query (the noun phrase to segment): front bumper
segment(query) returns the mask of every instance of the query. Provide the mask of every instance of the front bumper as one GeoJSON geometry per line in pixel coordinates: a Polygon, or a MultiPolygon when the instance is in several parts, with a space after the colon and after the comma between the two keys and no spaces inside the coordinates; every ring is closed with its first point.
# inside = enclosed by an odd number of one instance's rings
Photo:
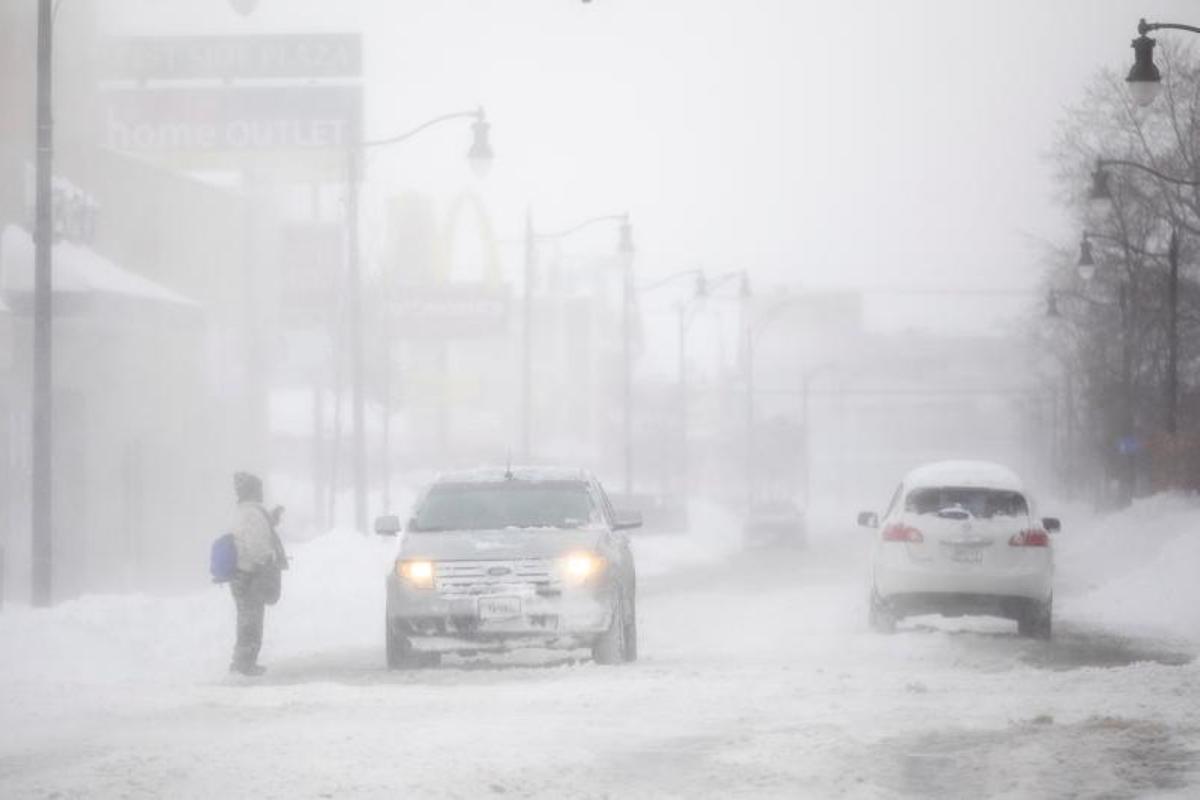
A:
{"type": "Polygon", "coordinates": [[[429,652],[460,652],[501,651],[525,647],[573,649],[587,646],[610,627],[613,607],[612,592],[606,587],[538,587],[524,586],[496,587],[485,593],[466,594],[414,588],[406,581],[392,574],[387,582],[387,619],[394,633],[406,637],[414,649],[429,652]],[[493,598],[517,599],[521,613],[503,618],[481,618],[480,602],[493,598]]]}

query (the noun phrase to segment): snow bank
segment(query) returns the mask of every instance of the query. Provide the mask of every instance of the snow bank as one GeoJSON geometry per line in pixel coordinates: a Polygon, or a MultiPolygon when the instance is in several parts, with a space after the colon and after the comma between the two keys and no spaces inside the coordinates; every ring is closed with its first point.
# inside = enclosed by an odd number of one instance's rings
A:
{"type": "Polygon", "coordinates": [[[1124,630],[1163,634],[1200,642],[1200,498],[1179,494],[1164,494],[1138,501],[1123,511],[1070,524],[1070,519],[1055,540],[1058,571],[1056,604],[1073,616],[1124,630]]]}
{"type": "MultiPolygon", "coordinates": [[[[85,596],[49,609],[9,607],[0,616],[0,683],[9,685],[26,681],[52,681],[76,684],[111,683],[146,684],[192,677],[198,680],[221,673],[227,663],[234,637],[234,606],[226,586],[213,586],[199,593],[183,597],[119,596],[85,596]]],[[[396,541],[338,530],[303,544],[289,546],[292,563],[284,578],[283,600],[267,612],[264,660],[307,655],[317,651],[350,647],[378,647],[382,637],[385,575],[395,555],[396,541]]]]}
{"type": "MultiPolygon", "coordinates": [[[[55,682],[73,685],[103,684],[146,685],[188,680],[205,681],[225,670],[234,637],[234,606],[226,586],[214,586],[182,598],[139,595],[85,596],[45,610],[10,605],[0,616],[0,684],[55,682]]],[[[302,543],[288,543],[292,567],[285,573],[282,601],[267,612],[263,659],[267,664],[332,652],[377,650],[381,647],[385,601],[385,580],[398,548],[398,539],[338,530],[302,543]]],[[[714,504],[700,503],[694,508],[695,531],[689,535],[632,537],[640,575],[654,576],[718,560],[740,548],[740,521],[714,504]]],[[[197,569],[206,569],[206,554],[197,554],[197,569]]]]}

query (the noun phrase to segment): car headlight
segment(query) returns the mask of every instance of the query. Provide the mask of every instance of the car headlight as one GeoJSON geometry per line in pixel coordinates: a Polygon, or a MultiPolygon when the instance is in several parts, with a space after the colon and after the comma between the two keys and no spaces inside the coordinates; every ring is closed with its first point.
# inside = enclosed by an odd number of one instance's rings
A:
{"type": "Polygon", "coordinates": [[[573,582],[582,583],[592,579],[602,571],[605,565],[604,559],[596,554],[584,552],[570,554],[563,561],[563,571],[567,579],[573,582]]]}
{"type": "Polygon", "coordinates": [[[434,567],[433,562],[424,560],[397,560],[395,569],[397,576],[406,580],[416,588],[433,588],[434,567]]]}

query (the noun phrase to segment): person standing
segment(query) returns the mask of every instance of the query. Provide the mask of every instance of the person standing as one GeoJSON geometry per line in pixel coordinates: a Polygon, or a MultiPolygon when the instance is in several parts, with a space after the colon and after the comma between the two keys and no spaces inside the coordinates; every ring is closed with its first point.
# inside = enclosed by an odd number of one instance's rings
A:
{"type": "Polygon", "coordinates": [[[257,661],[262,642],[265,607],[279,599],[280,571],[286,567],[286,556],[275,530],[282,510],[279,506],[271,513],[263,507],[263,490],[261,478],[247,472],[238,472],[233,476],[237,504],[231,529],[237,554],[237,571],[231,582],[231,589],[237,612],[236,639],[229,671],[251,676],[261,675],[265,670],[257,661]]]}

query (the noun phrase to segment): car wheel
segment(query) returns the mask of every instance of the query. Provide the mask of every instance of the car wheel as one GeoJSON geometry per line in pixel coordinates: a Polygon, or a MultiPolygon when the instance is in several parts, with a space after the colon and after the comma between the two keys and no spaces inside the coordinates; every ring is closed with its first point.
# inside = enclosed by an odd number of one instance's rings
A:
{"type": "Polygon", "coordinates": [[[624,658],[625,662],[633,662],[637,660],[638,656],[638,635],[636,613],[636,599],[632,604],[632,609],[627,621],[624,638],[625,639],[624,658]]]}
{"type": "Polygon", "coordinates": [[[385,619],[385,639],[386,661],[389,669],[398,670],[416,669],[426,667],[435,667],[440,665],[441,657],[439,653],[425,653],[415,650],[408,638],[396,632],[390,621],[385,619]]]}
{"type": "Polygon", "coordinates": [[[869,603],[868,622],[870,629],[877,633],[890,634],[895,632],[897,621],[895,613],[872,592],[869,603]]]}
{"type": "Polygon", "coordinates": [[[607,630],[599,636],[592,646],[592,656],[595,663],[603,665],[613,665],[623,663],[626,659],[626,655],[628,651],[626,642],[627,624],[624,613],[624,602],[619,593],[611,614],[610,624],[607,630]]]}
{"type": "Polygon", "coordinates": [[[1052,598],[1044,603],[1031,604],[1018,619],[1018,632],[1020,636],[1044,640],[1050,640],[1052,633],[1052,598]]]}

